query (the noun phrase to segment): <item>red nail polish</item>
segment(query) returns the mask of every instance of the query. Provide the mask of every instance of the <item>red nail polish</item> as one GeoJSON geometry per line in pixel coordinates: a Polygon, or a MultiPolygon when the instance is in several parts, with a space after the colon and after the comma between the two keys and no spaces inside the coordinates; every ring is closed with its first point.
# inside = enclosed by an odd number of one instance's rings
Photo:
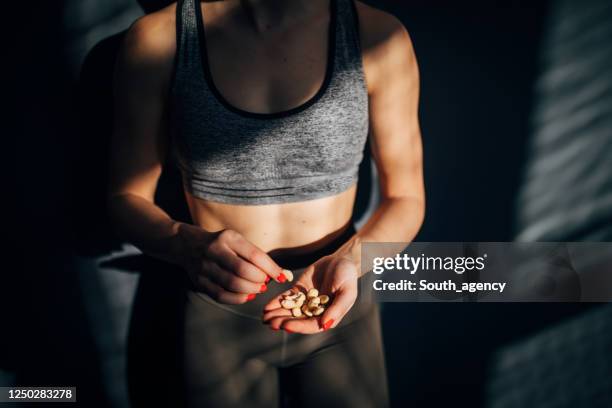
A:
{"type": "Polygon", "coordinates": [[[289,333],[294,333],[294,332],[287,328],[284,328],[285,331],[289,333]]]}
{"type": "Polygon", "coordinates": [[[271,327],[272,330],[277,331],[279,330],[279,328],[271,327]]]}
{"type": "Polygon", "coordinates": [[[278,277],[278,279],[277,277],[278,282],[283,283],[285,282],[287,278],[286,277],[282,272],[278,277]]]}
{"type": "Polygon", "coordinates": [[[267,290],[267,286],[264,284],[263,284],[260,289],[260,293],[262,293],[266,291],[267,290]]]}
{"type": "Polygon", "coordinates": [[[247,297],[247,301],[249,301],[253,300],[256,296],[255,294],[249,294],[247,297]]]}
{"type": "Polygon", "coordinates": [[[270,276],[266,276],[265,284],[266,282],[267,284],[270,280],[270,276]]]}
{"type": "Polygon", "coordinates": [[[325,322],[323,326],[323,330],[327,330],[331,327],[334,322],[334,319],[331,319],[326,322],[325,322]]]}

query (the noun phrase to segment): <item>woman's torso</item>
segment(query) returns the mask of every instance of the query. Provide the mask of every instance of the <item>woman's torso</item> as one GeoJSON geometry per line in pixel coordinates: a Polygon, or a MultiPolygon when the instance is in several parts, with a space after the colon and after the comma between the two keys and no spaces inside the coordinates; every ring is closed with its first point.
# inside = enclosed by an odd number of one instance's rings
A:
{"type": "MultiPolygon", "coordinates": [[[[329,49],[338,45],[335,17],[329,0],[293,2],[295,9],[272,16],[246,13],[238,1],[233,1],[195,3],[202,8],[191,17],[201,21],[199,39],[205,36],[204,56],[208,71],[204,67],[207,89],[226,110],[222,111],[229,119],[228,133],[232,130],[231,119],[244,117],[256,124],[260,121],[273,129],[280,117],[293,120],[304,111],[326,108],[325,101],[331,98],[330,92],[340,93],[340,78],[346,70],[342,65],[344,49],[329,49]]],[[[282,202],[260,200],[258,206],[248,202],[224,202],[216,197],[208,200],[206,194],[195,194],[189,187],[185,189],[185,196],[194,222],[207,230],[214,231],[229,228],[241,232],[245,237],[265,251],[279,250],[282,254],[315,250],[335,238],[350,222],[357,188],[352,184],[332,194],[313,195],[307,199],[282,202]]],[[[364,120],[363,110],[367,111],[367,98],[364,104],[365,81],[357,81],[355,93],[362,96],[352,101],[361,112],[360,120],[364,120]]],[[[353,150],[363,148],[363,135],[355,134],[351,141],[353,150]]],[[[359,124],[348,131],[357,133],[364,128],[364,122],[359,124]]],[[[232,191],[232,173],[228,173],[227,187],[232,191]]],[[[308,145],[304,145],[304,155],[313,154],[308,145]]],[[[346,153],[355,156],[356,150],[346,153]]],[[[214,145],[208,145],[209,150],[214,150],[214,145]]],[[[210,123],[201,123],[203,129],[210,123]]]]}

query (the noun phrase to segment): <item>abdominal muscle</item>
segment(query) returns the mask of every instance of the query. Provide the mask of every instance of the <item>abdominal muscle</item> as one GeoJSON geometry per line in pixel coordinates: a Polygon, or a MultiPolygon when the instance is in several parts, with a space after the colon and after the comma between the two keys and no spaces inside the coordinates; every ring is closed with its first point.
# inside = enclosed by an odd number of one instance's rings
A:
{"type": "Polygon", "coordinates": [[[304,254],[320,249],[336,238],[350,225],[356,193],[356,184],[337,195],[306,201],[291,203],[264,205],[237,205],[214,202],[196,198],[186,191],[185,194],[193,222],[209,232],[231,229],[241,233],[245,238],[265,252],[284,257],[293,254],[304,254]]]}

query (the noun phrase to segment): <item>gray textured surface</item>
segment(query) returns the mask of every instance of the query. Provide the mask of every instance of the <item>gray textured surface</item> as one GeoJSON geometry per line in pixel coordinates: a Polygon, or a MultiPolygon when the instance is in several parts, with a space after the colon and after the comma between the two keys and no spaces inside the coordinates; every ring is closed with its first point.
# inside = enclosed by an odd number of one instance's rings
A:
{"type": "Polygon", "coordinates": [[[128,331],[131,308],[138,280],[138,274],[130,273],[114,268],[105,267],[100,264],[115,259],[141,253],[137,249],[127,244],[121,250],[96,259],[86,258],[77,259],[81,289],[85,295],[84,300],[86,311],[94,336],[97,349],[100,356],[102,375],[108,398],[113,407],[128,407],[126,375],[126,339],[128,331]]]}
{"type": "Polygon", "coordinates": [[[612,349],[612,307],[607,305],[585,315],[543,331],[522,342],[507,347],[498,352],[491,369],[492,380],[487,390],[486,405],[491,408],[522,408],[527,407],[550,408],[580,407],[599,408],[612,406],[612,362],[608,355],[612,349]]]}
{"type": "Polygon", "coordinates": [[[607,0],[590,0],[582,1],[562,0],[555,3],[542,49],[543,70],[535,90],[538,102],[533,117],[533,136],[530,145],[523,186],[517,204],[517,239],[527,241],[612,240],[612,3],[607,0]]]}
{"type": "MultiPolygon", "coordinates": [[[[517,205],[517,239],[525,241],[554,241],[610,240],[612,235],[612,3],[606,0],[560,0],[554,3],[542,49],[542,71],[535,93],[538,102],[533,117],[533,137],[531,141],[523,186],[517,205]]],[[[492,408],[538,407],[551,408],[580,407],[612,407],[612,308],[608,305],[570,321],[539,332],[525,340],[501,349],[492,363],[485,405],[492,408]]],[[[588,279],[588,267],[603,254],[580,250],[576,245],[569,244],[579,274],[588,279]]],[[[594,286],[602,282],[600,277],[593,281],[594,286]]]]}
{"type": "Polygon", "coordinates": [[[213,201],[241,204],[263,204],[293,202],[333,195],[346,190],[357,181],[359,167],[368,133],[368,98],[352,6],[347,0],[337,0],[336,24],[331,36],[334,51],[331,63],[333,68],[317,95],[305,104],[282,115],[248,114],[228,106],[214,89],[206,68],[202,66],[200,49],[202,37],[198,38],[198,20],[200,16],[193,0],[186,0],[181,11],[183,29],[178,46],[178,57],[173,92],[172,126],[174,133],[174,156],[184,176],[186,188],[195,196],[213,201]]]}

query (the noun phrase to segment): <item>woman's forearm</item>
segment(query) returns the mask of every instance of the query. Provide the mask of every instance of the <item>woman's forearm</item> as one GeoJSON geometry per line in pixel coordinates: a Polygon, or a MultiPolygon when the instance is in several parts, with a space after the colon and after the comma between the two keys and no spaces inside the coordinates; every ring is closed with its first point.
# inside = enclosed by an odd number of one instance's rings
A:
{"type": "Polygon", "coordinates": [[[336,252],[349,258],[360,267],[361,261],[361,243],[366,242],[411,242],[418,232],[423,222],[425,210],[423,200],[411,197],[400,197],[396,198],[387,198],[382,201],[376,210],[364,226],[345,244],[336,252]]]}
{"type": "Polygon", "coordinates": [[[184,236],[190,233],[196,233],[194,226],[175,221],[162,209],[150,201],[137,195],[128,193],[112,195],[109,199],[109,209],[114,228],[120,237],[133,244],[144,253],[153,257],[178,265],[183,265],[186,252],[184,236]]]}

